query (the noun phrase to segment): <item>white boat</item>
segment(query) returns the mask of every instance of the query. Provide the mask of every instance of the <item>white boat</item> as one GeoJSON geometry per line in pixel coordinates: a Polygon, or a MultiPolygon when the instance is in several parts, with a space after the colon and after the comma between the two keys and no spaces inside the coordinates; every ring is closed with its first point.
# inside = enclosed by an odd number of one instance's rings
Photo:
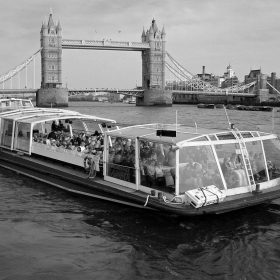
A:
{"type": "Polygon", "coordinates": [[[6,102],[1,100],[0,127],[0,166],[7,168],[71,192],[137,207],[152,209],[187,216],[223,213],[263,203],[280,197],[280,151],[278,138],[275,134],[250,130],[240,131],[232,126],[226,130],[209,129],[170,124],[146,124],[120,128],[115,121],[61,109],[45,109],[23,106],[25,101],[21,100],[22,108],[8,107],[6,102]],[[101,141],[89,154],[78,150],[79,142],[74,150],[68,148],[64,141],[77,141],[77,134],[86,142],[87,136],[97,144],[97,138],[101,141]],[[58,123],[62,124],[61,129],[52,129],[52,124],[58,123]]]}

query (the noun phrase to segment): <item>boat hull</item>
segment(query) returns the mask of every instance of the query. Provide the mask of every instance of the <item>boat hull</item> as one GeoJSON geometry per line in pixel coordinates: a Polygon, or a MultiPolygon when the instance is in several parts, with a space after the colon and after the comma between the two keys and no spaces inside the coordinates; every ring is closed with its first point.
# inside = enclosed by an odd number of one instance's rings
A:
{"type": "Polygon", "coordinates": [[[87,174],[80,176],[75,175],[69,168],[69,172],[63,168],[58,168],[59,163],[53,164],[48,160],[46,165],[44,160],[20,155],[2,150],[0,153],[0,166],[35,179],[46,183],[72,193],[106,200],[110,202],[123,204],[129,206],[161,211],[176,214],[182,216],[193,216],[211,214],[220,214],[264,203],[276,199],[280,197],[280,186],[264,190],[262,193],[249,193],[238,195],[233,199],[226,199],[221,203],[209,205],[205,207],[195,208],[193,206],[185,204],[173,204],[167,203],[156,197],[152,197],[147,194],[133,190],[126,191],[117,187],[113,188],[101,178],[94,180],[87,179],[87,174]]]}

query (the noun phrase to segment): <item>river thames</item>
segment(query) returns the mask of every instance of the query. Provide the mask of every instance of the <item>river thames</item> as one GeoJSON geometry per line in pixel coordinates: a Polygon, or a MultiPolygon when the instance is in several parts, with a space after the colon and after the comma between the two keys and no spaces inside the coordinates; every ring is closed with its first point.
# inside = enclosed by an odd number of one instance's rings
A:
{"type": "MultiPolygon", "coordinates": [[[[7,170],[0,168],[0,194],[1,198],[0,209],[0,280],[91,279],[193,279],[202,280],[207,279],[280,279],[280,200],[223,215],[192,218],[184,218],[157,212],[141,210],[86,197],[77,197],[55,188],[7,170]]],[[[83,113],[114,119],[123,123],[135,124],[156,122],[175,123],[177,110],[178,123],[194,126],[195,121],[198,126],[223,129],[229,126],[223,109],[199,109],[193,105],[175,105],[171,107],[135,107],[135,105],[119,103],[71,102],[68,108],[83,113]]],[[[255,130],[257,125],[272,126],[272,112],[228,111],[229,119],[240,129],[255,130]]],[[[275,112],[274,122],[276,131],[280,132],[280,112],[275,112]]]]}

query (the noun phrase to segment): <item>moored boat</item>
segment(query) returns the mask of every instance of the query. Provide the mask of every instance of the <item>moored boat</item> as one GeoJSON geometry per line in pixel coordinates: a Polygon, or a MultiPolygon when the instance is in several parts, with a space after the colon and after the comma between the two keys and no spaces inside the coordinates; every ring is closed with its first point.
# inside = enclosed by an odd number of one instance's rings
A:
{"type": "Polygon", "coordinates": [[[224,108],[224,104],[215,104],[215,108],[219,109],[223,109],[224,108]]]}
{"type": "Polygon", "coordinates": [[[215,107],[215,105],[213,104],[204,104],[200,103],[202,104],[197,104],[197,108],[201,108],[214,109],[215,107]]]}
{"type": "Polygon", "coordinates": [[[125,127],[118,127],[115,121],[61,109],[21,108],[11,108],[0,113],[0,166],[4,167],[45,182],[73,193],[86,195],[128,205],[173,213],[186,216],[223,213],[263,203],[280,197],[280,150],[277,135],[253,130],[240,131],[232,126],[227,130],[209,129],[170,124],[150,124],[125,127]]]}
{"type": "Polygon", "coordinates": [[[269,112],[273,111],[273,107],[267,106],[251,106],[239,105],[238,107],[237,105],[237,110],[253,111],[264,111],[269,112]]]}

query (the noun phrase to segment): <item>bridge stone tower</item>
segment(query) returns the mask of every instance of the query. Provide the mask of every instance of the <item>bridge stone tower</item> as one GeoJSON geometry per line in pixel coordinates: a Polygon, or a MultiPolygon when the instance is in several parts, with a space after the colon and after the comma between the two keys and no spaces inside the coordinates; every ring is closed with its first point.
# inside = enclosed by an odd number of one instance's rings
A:
{"type": "Polygon", "coordinates": [[[38,91],[36,97],[36,102],[37,106],[44,107],[56,106],[59,107],[68,107],[68,91],[66,88],[62,88],[62,30],[60,20],[56,23],[54,22],[51,11],[48,22],[46,17],[43,22],[40,34],[41,46],[41,87],[38,91]]]}
{"type": "Polygon", "coordinates": [[[144,97],[137,99],[137,105],[140,106],[154,105],[163,106],[172,106],[172,92],[165,89],[165,57],[166,53],[165,48],[166,40],[165,42],[166,35],[165,30],[163,25],[162,31],[159,30],[156,23],[155,18],[153,18],[152,23],[149,30],[145,31],[143,28],[142,37],[142,43],[149,43],[150,49],[148,50],[142,51],[142,86],[145,91],[144,93],[144,97]]]}

